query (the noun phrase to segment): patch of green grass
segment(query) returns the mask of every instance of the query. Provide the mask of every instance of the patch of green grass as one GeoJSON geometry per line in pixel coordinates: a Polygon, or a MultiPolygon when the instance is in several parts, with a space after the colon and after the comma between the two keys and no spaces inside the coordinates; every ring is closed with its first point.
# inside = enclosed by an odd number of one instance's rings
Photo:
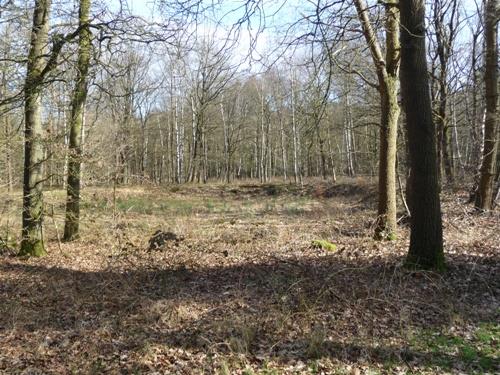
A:
{"type": "Polygon", "coordinates": [[[499,364],[498,360],[500,353],[498,348],[499,334],[499,325],[492,323],[482,323],[473,334],[463,337],[458,335],[448,334],[427,330],[420,331],[410,340],[412,350],[429,354],[428,360],[433,363],[423,364],[431,367],[438,366],[444,369],[450,369],[460,364],[473,373],[493,372],[499,364]]]}
{"type": "Polygon", "coordinates": [[[477,359],[478,357],[478,351],[473,347],[469,345],[464,343],[464,344],[460,346],[460,355],[463,360],[467,363],[471,363],[477,359]]]}
{"type": "Polygon", "coordinates": [[[195,210],[207,211],[207,208],[202,206],[200,202],[171,199],[155,199],[151,197],[133,196],[124,198],[120,197],[116,200],[117,211],[118,210],[125,213],[135,213],[148,215],[165,214],[170,214],[183,216],[192,215],[195,210]]]}
{"type": "Polygon", "coordinates": [[[215,213],[226,214],[232,212],[232,208],[228,203],[226,200],[222,199],[221,200],[215,199],[205,199],[204,202],[203,207],[207,213],[215,213]]]}
{"type": "Polygon", "coordinates": [[[282,205],[282,214],[289,216],[299,216],[311,210],[311,205],[312,201],[308,198],[304,197],[294,198],[293,201],[284,201],[282,205]]]}
{"type": "Polygon", "coordinates": [[[160,208],[160,212],[167,213],[174,213],[174,214],[187,216],[192,215],[193,211],[195,210],[196,204],[195,202],[180,200],[169,200],[161,203],[160,208]]]}
{"type": "Polygon", "coordinates": [[[475,336],[477,340],[486,345],[494,343],[498,343],[500,340],[500,324],[488,323],[482,323],[479,327],[475,333],[475,336]]]}
{"type": "Polygon", "coordinates": [[[120,211],[125,212],[146,213],[151,210],[152,206],[152,202],[142,197],[134,196],[132,197],[128,197],[124,198],[118,197],[116,200],[116,208],[120,211]]]}
{"type": "Polygon", "coordinates": [[[205,206],[208,211],[208,212],[212,212],[215,211],[215,207],[216,207],[213,201],[209,200],[208,200],[206,201],[205,202],[205,206]]]}

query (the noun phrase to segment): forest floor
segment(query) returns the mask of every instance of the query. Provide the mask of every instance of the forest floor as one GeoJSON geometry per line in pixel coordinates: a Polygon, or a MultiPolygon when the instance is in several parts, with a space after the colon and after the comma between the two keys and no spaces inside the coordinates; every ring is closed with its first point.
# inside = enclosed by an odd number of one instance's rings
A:
{"type": "MultiPolygon", "coordinates": [[[[460,190],[443,194],[447,271],[441,274],[408,270],[401,266],[408,246],[408,228],[402,224],[396,242],[376,242],[372,238],[376,204],[376,185],[359,179],[331,185],[313,182],[302,188],[286,184],[190,185],[167,188],[119,188],[114,196],[112,189],[85,188],[83,200],[82,239],[70,244],[57,241],[63,229],[64,191],[47,191],[45,233],[48,256],[37,260],[15,257],[6,245],[0,252],[0,373],[5,374],[308,374],[375,374],[498,373],[500,329],[500,212],[479,215],[464,203],[467,194],[460,190]],[[175,233],[180,238],[149,252],[148,240],[159,229],[175,233]],[[324,249],[311,245],[316,239],[334,242],[336,249],[324,249]]],[[[0,237],[19,233],[20,192],[7,196],[0,219],[0,237]]],[[[9,245],[15,247],[15,235],[9,245]]]]}

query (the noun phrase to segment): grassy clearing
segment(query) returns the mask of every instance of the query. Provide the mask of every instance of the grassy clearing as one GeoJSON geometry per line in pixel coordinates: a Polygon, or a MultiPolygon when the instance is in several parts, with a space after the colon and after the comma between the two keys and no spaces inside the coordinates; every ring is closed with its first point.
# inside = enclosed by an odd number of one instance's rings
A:
{"type": "MultiPolygon", "coordinates": [[[[19,259],[4,251],[0,259],[0,373],[100,373],[335,374],[496,373],[498,369],[499,311],[499,215],[476,216],[452,196],[445,196],[444,210],[448,271],[443,275],[405,270],[401,266],[409,238],[406,227],[399,228],[398,241],[382,244],[372,239],[372,220],[375,215],[374,186],[361,182],[355,185],[307,185],[303,188],[286,185],[193,185],[166,189],[140,188],[119,188],[114,198],[112,190],[93,188],[85,189],[81,240],[69,245],[56,240],[63,227],[64,191],[48,191],[45,204],[54,209],[54,218],[46,217],[45,237],[49,255],[41,259],[19,259]],[[168,243],[162,250],[147,251],[149,238],[158,229],[171,231],[183,237],[178,243],[168,243]],[[336,252],[312,244],[318,239],[336,245],[336,252]]],[[[13,194],[0,220],[0,236],[15,244],[19,230],[19,198],[13,194]]]]}

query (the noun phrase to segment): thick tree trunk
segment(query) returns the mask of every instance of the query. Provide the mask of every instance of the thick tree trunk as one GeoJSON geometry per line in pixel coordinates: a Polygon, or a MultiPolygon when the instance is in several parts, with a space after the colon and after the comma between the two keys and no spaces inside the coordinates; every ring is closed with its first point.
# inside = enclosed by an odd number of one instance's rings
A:
{"type": "Polygon", "coordinates": [[[42,229],[43,219],[43,195],[42,191],[43,177],[42,165],[44,161],[42,120],[41,115],[41,95],[43,79],[43,71],[46,67],[45,52],[48,40],[50,0],[37,0],[35,4],[30,48],[28,57],[27,74],[24,88],[25,102],[25,136],[23,193],[22,236],[20,255],[41,256],[45,254],[42,229]]]}
{"type": "Polygon", "coordinates": [[[493,187],[496,170],[497,153],[498,145],[498,113],[497,109],[498,101],[498,33],[497,29],[498,13],[498,0],[488,0],[485,7],[485,45],[486,49],[485,70],[485,74],[484,78],[485,84],[486,112],[482,162],[480,170],[480,179],[475,204],[476,208],[483,210],[488,210],[492,208],[493,200],[493,187]]]}
{"type": "Polygon", "coordinates": [[[398,81],[395,77],[387,78],[386,87],[382,88],[380,92],[382,106],[380,137],[379,166],[379,186],[378,215],[377,224],[375,230],[375,237],[379,239],[392,240],[396,238],[397,224],[396,218],[397,214],[396,189],[396,168],[397,134],[398,122],[400,111],[398,100],[398,81]]]}
{"type": "Polygon", "coordinates": [[[90,0],[80,0],[79,19],[79,26],[81,29],[79,39],[79,47],[77,69],[77,77],[72,99],[71,110],[68,162],[67,193],[66,212],[66,216],[64,232],[64,241],[70,241],[76,239],[79,235],[80,209],[81,171],[82,155],[82,138],[84,122],[84,109],[88,90],[87,77],[90,64],[91,44],[91,32],[89,26],[90,0]]]}
{"type": "Polygon", "coordinates": [[[432,113],[426,57],[425,20],[425,0],[402,0],[400,4],[401,20],[401,81],[403,104],[406,115],[411,171],[409,182],[411,186],[410,204],[411,216],[411,227],[410,246],[407,261],[408,265],[419,268],[440,270],[444,268],[444,262],[441,212],[437,171],[436,138],[435,129],[432,119],[432,113]]]}
{"type": "Polygon", "coordinates": [[[385,8],[386,19],[385,23],[386,43],[385,59],[382,53],[376,33],[371,24],[367,11],[367,6],[364,0],[355,0],[355,4],[366,41],[369,46],[378,77],[378,87],[381,103],[379,170],[379,187],[378,214],[375,232],[375,237],[379,239],[395,239],[397,227],[396,218],[397,211],[396,198],[396,168],[397,130],[400,111],[398,101],[398,78],[400,59],[399,26],[399,13],[397,1],[385,1],[385,8]]]}

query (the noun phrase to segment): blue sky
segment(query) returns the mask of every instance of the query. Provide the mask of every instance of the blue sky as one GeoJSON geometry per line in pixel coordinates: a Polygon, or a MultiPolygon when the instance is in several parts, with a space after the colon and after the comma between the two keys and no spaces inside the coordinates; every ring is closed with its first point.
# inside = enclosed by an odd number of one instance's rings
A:
{"type": "MultiPolygon", "coordinates": [[[[307,0],[303,1],[295,0],[262,0],[266,7],[265,12],[269,15],[275,10],[282,7],[280,14],[281,17],[286,14],[291,15],[291,13],[296,13],[298,9],[305,6],[308,2],[307,0]]],[[[137,14],[146,17],[152,16],[155,5],[160,1],[156,0],[123,0],[128,2],[130,9],[137,14]]],[[[236,8],[242,4],[245,0],[223,0],[224,6],[223,8],[227,10],[236,8]]],[[[474,0],[462,0],[462,3],[467,10],[475,10],[475,5],[474,0]]],[[[212,1],[210,0],[206,2],[208,3],[212,1]]]]}
{"type": "MultiPolygon", "coordinates": [[[[274,40],[278,39],[277,29],[298,20],[305,13],[310,13],[312,4],[317,0],[261,0],[264,5],[263,14],[266,20],[266,30],[262,31],[259,35],[256,46],[257,54],[264,55],[269,51],[274,40]]],[[[215,35],[220,34],[222,39],[225,37],[223,27],[228,28],[234,24],[244,12],[242,5],[248,2],[245,0],[202,0],[207,4],[217,3],[218,1],[222,3],[209,17],[209,18],[198,26],[202,34],[214,33],[214,28],[215,20],[219,21],[222,15],[226,15],[221,24],[216,28],[215,35]]],[[[161,0],[120,0],[127,3],[130,9],[134,14],[139,15],[147,19],[161,18],[157,6],[161,0]]],[[[241,54],[245,54],[249,51],[250,40],[254,35],[259,26],[259,17],[254,17],[251,21],[250,27],[247,28],[248,24],[243,25],[244,31],[240,34],[239,50],[241,54]]],[[[472,13],[476,9],[474,0],[460,0],[467,13],[472,13]]],[[[369,4],[376,0],[367,0],[369,4]]],[[[463,32],[470,32],[466,27],[463,32]]]]}

